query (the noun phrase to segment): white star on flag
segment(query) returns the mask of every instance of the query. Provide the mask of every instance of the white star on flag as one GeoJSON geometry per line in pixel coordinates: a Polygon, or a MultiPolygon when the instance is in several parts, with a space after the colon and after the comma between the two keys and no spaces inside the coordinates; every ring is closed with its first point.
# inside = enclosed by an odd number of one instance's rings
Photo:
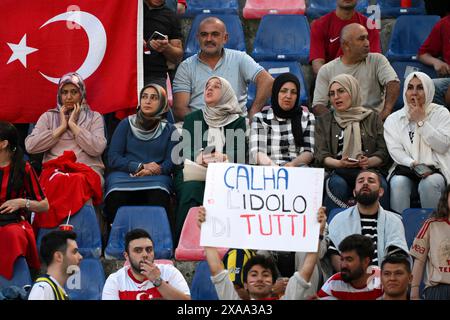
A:
{"type": "Polygon", "coordinates": [[[27,62],[26,58],[28,54],[32,53],[38,50],[38,49],[33,48],[26,45],[26,33],[18,44],[7,43],[13,52],[10,58],[7,63],[8,64],[16,60],[20,60],[20,61],[25,68],[27,67],[27,62]]]}

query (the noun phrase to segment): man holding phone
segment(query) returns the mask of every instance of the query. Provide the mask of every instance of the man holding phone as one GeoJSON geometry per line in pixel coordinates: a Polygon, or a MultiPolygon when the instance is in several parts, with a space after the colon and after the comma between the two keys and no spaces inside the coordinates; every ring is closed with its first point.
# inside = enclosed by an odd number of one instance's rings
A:
{"type": "Polygon", "coordinates": [[[180,22],[176,14],[171,10],[165,7],[165,0],[145,0],[144,3],[144,60],[144,84],[151,83],[157,83],[166,89],[166,82],[168,69],[167,62],[177,65],[181,61],[183,56],[182,37],[180,22]]]}

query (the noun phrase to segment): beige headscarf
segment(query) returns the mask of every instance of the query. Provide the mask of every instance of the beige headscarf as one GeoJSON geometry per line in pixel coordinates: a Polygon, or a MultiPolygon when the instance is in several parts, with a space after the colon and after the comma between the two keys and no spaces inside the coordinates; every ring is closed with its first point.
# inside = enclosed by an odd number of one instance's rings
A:
{"type": "Polygon", "coordinates": [[[334,116],[337,122],[344,130],[344,134],[343,157],[347,156],[355,158],[362,154],[362,148],[360,126],[360,122],[372,113],[372,111],[361,106],[361,90],[356,78],[348,74],[341,74],[336,76],[330,81],[329,90],[330,90],[332,84],[336,82],[340,84],[349,94],[351,97],[351,107],[343,112],[335,110],[334,116]]]}
{"type": "Polygon", "coordinates": [[[221,77],[213,76],[208,79],[205,85],[205,91],[206,89],[206,85],[212,78],[216,78],[221,82],[222,88],[221,93],[221,97],[217,105],[211,106],[206,105],[203,111],[203,115],[206,122],[208,126],[217,128],[225,126],[239,118],[242,113],[242,108],[240,107],[235,93],[229,82],[225,79],[221,77]]]}
{"type": "Polygon", "coordinates": [[[221,77],[213,76],[208,79],[205,85],[205,92],[206,90],[206,85],[210,79],[216,78],[220,81],[222,86],[221,93],[221,97],[217,105],[213,106],[206,105],[203,111],[203,116],[209,127],[207,139],[209,145],[215,145],[217,151],[221,153],[223,152],[223,148],[225,141],[224,127],[239,118],[242,113],[242,109],[239,105],[237,98],[233,89],[228,81],[221,77]]]}

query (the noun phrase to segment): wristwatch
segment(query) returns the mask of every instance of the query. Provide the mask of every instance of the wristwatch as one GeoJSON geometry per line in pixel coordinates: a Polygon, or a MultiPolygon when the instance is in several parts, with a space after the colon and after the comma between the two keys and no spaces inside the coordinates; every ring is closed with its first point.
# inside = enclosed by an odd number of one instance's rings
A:
{"type": "Polygon", "coordinates": [[[418,127],[422,127],[424,125],[424,121],[420,120],[422,121],[418,121],[417,123],[418,127]]]}
{"type": "Polygon", "coordinates": [[[139,164],[135,172],[136,173],[137,173],[143,169],[144,167],[143,163],[139,163],[139,164]]]}
{"type": "Polygon", "coordinates": [[[156,278],[153,282],[152,282],[155,287],[157,287],[161,286],[162,282],[162,281],[161,277],[156,278]]]}
{"type": "Polygon", "coordinates": [[[25,207],[28,211],[30,208],[31,203],[30,205],[30,199],[26,199],[25,207]]]}

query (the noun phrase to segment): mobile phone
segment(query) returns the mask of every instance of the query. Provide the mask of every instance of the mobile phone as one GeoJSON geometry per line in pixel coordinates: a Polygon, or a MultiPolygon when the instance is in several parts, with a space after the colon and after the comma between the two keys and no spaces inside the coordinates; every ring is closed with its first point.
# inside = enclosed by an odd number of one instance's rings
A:
{"type": "Polygon", "coordinates": [[[211,154],[215,152],[216,150],[216,149],[215,145],[210,145],[206,147],[203,151],[204,154],[211,154]]]}
{"type": "Polygon", "coordinates": [[[413,169],[417,176],[421,177],[427,176],[433,173],[433,171],[431,168],[424,164],[419,164],[415,166],[414,165],[413,169]]]}
{"type": "Polygon", "coordinates": [[[348,161],[355,162],[359,162],[359,160],[354,158],[350,158],[349,156],[348,161]]]}
{"type": "Polygon", "coordinates": [[[152,40],[163,40],[167,39],[167,36],[157,31],[154,31],[151,37],[150,37],[149,41],[152,40]]]}

